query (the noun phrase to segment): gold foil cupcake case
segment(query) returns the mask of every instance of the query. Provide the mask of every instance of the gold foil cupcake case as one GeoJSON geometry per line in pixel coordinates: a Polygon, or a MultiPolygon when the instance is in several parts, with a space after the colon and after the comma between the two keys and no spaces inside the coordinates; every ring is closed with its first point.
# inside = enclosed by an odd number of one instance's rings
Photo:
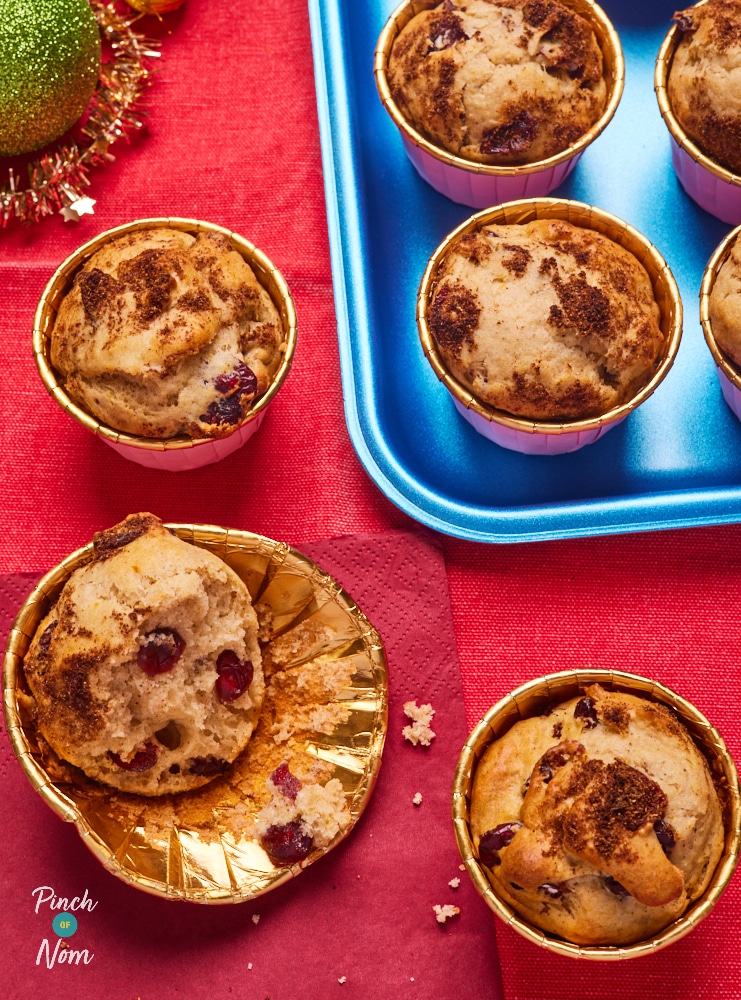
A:
{"type": "Polygon", "coordinates": [[[273,769],[285,759],[285,745],[275,743],[269,731],[279,698],[266,696],[259,728],[230,770],[199,790],[154,799],[125,794],[95,783],[53,756],[34,728],[22,663],[38,625],[56,600],[70,574],[92,557],[92,544],[75,551],[40,581],[21,608],[8,637],[3,676],[6,725],[15,754],[33,788],[62,819],[75,824],[83,841],[110,872],[137,888],[159,896],[202,903],[230,903],[253,899],[296,875],[350,833],[369,800],[379,771],[385,736],[388,704],[386,660],[382,640],[348,594],[313,562],[289,546],[255,534],[207,525],[169,525],[182,539],[214,552],[236,571],[248,587],[254,603],[269,611],[271,625],[263,656],[270,656],[271,642],[299,624],[316,633],[316,642],[298,652],[287,668],[317,659],[336,662],[351,680],[329,698],[329,709],[339,707],[338,719],[322,732],[307,729],[296,735],[292,752],[325,775],[321,782],[335,777],[341,782],[351,819],[326,849],[314,848],[304,862],[284,867],[275,865],[249,830],[258,807],[244,787],[262,788],[273,769]]]}
{"type": "Polygon", "coordinates": [[[719,733],[691,703],[658,682],[622,671],[580,670],[553,674],[532,680],[513,691],[491,708],[469,736],[459,758],[453,785],[452,812],[455,834],[462,860],[478,891],[496,915],[519,934],[547,950],[569,957],[602,961],[616,961],[651,954],[681,939],[709,914],[729,883],[738,863],[741,840],[741,797],[736,766],[719,733]],[[707,759],[721,802],[725,832],[724,850],[708,887],[683,915],[650,939],[622,947],[577,945],[547,934],[521,918],[495,892],[475,854],[469,826],[470,800],[476,767],[486,748],[520,720],[545,713],[549,707],[577,696],[595,682],[607,689],[628,692],[665,705],[675,712],[707,759]]]}

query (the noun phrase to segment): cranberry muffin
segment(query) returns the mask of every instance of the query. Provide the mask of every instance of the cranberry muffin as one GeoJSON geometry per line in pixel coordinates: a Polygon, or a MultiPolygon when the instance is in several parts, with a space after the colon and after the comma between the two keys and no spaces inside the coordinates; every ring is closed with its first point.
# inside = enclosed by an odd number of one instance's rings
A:
{"type": "Polygon", "coordinates": [[[651,937],[681,915],[706,890],[723,850],[724,830],[719,799],[707,763],[686,729],[667,707],[630,694],[609,692],[596,683],[547,714],[520,721],[487,748],[477,768],[472,791],[470,822],[475,850],[496,893],[530,924],[579,945],[627,945],[651,937]]]}
{"type": "Polygon", "coordinates": [[[674,115],[687,134],[710,159],[735,174],[741,175],[741,0],[707,0],[707,2],[678,12],[673,16],[681,33],[670,67],[667,85],[667,96],[674,115]]]}
{"type": "Polygon", "coordinates": [[[118,525],[95,535],[91,560],[71,575],[53,608],[39,625],[24,661],[24,673],[32,695],[35,723],[42,737],[60,758],[82,769],[91,778],[124,791],[150,796],[193,789],[225,771],[246,746],[258,721],[264,688],[257,619],[247,587],[217,555],[179,539],[151,514],[131,515],[118,525]]]}
{"type": "Polygon", "coordinates": [[[78,404],[106,425],[133,435],[161,439],[184,435],[196,438],[216,438],[230,435],[246,417],[254,401],[266,392],[285,352],[285,335],[277,309],[249,265],[223,234],[205,231],[195,236],[177,229],[157,227],[122,234],[98,250],[76,274],[70,290],[61,302],[51,333],[51,362],[62,377],[64,389],[78,404]]]}
{"type": "Polygon", "coordinates": [[[642,264],[628,251],[600,233],[559,219],[541,219],[527,223],[510,225],[484,224],[454,241],[435,269],[430,287],[426,320],[446,369],[481,403],[520,417],[536,420],[577,420],[598,416],[630,400],[654,376],[664,342],[651,280],[642,264]]]}
{"type": "Polygon", "coordinates": [[[433,9],[420,12],[402,29],[394,43],[388,62],[388,83],[395,102],[409,122],[429,140],[449,152],[473,162],[505,166],[534,163],[560,153],[581,138],[600,118],[608,101],[601,51],[589,22],[556,0],[446,0],[433,9]]]}

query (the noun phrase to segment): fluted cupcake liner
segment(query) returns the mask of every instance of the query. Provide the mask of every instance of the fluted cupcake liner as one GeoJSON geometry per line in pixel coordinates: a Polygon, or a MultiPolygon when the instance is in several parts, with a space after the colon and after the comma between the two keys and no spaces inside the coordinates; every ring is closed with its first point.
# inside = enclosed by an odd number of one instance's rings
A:
{"type": "Polygon", "coordinates": [[[75,825],[84,843],[110,872],[132,886],[161,897],[200,903],[235,903],[255,898],[293,877],[349,835],[370,798],[380,767],[388,714],[387,669],[383,641],[348,594],[311,560],[284,544],[252,533],[207,525],[167,525],[184,540],[213,552],[227,563],[247,585],[254,603],[266,606],[272,613],[272,636],[280,636],[300,621],[316,625],[317,642],[303,658],[337,661],[351,678],[349,685],[331,698],[329,708],[340,708],[344,721],[327,724],[326,732],[303,729],[295,737],[294,751],[342,783],[351,819],[326,848],[314,848],[304,861],[286,866],[275,865],[249,831],[257,807],[249,795],[241,793],[245,782],[263,782],[281,762],[286,749],[270,735],[273,694],[266,692],[261,724],[228,772],[196,791],[152,798],[122,793],[90,780],[83,773],[59,761],[36,731],[22,664],[36,629],[57,599],[69,576],[92,557],[92,544],[72,553],[41,580],[22,606],[8,635],[3,675],[5,721],[11,745],[31,785],[58,816],[75,825]]]}
{"type": "Polygon", "coordinates": [[[616,961],[651,954],[682,938],[709,914],[728,885],[738,863],[741,840],[741,799],[737,770],[720,734],[690,702],[658,682],[622,671],[580,670],[553,674],[535,679],[516,689],[491,708],[475,728],[464,746],[457,766],[453,787],[452,810],[455,833],[461,857],[474,884],[496,916],[533,943],[555,953],[575,958],[603,961],[616,961]],[[724,849],[708,887],[683,915],[650,939],[623,946],[591,946],[577,945],[548,934],[524,920],[497,895],[475,853],[469,825],[471,795],[476,767],[487,747],[502,736],[519,720],[543,714],[550,706],[564,702],[582,693],[586,687],[595,683],[607,689],[632,693],[667,706],[675,712],[707,759],[720,797],[725,833],[724,849]]]}
{"type": "Polygon", "coordinates": [[[219,461],[240,448],[258,429],[264,418],[266,409],[280,388],[290,368],[295,350],[297,329],[295,309],[289,289],[282,275],[265,254],[243,237],[213,223],[181,218],[149,218],[128,223],[104,232],[80,247],[59,266],[45,287],[35,313],[33,336],[33,350],[40,375],[46,389],[62,409],[124,457],[144,466],[170,471],[186,471],[219,461]],[[51,362],[51,334],[59,305],[69,289],[77,272],[104,244],[125,234],[154,227],[168,227],[196,235],[200,232],[218,233],[228,238],[232,246],[250,265],[258,281],[270,296],[279,313],[283,327],[285,348],[281,362],[266,392],[255,401],[245,419],[230,435],[220,438],[193,438],[182,436],[165,439],[156,439],[124,433],[100,421],[73,400],[64,389],[63,381],[51,362]]]}
{"type": "Polygon", "coordinates": [[[423,350],[435,373],[452,395],[457,410],[479,433],[503,447],[529,454],[553,455],[571,452],[597,440],[623,420],[655,391],[673,364],[680,343],[682,326],[682,303],[677,285],[665,261],[656,248],[636,229],[608,212],[579,202],[553,198],[540,198],[511,202],[474,214],[447,236],[430,257],[420,285],[417,301],[417,323],[423,350]],[[427,322],[427,310],[436,268],[451,246],[463,236],[489,224],[525,224],[538,219],[559,219],[601,233],[633,254],[647,270],[660,312],[660,327],[664,336],[663,348],[652,377],[632,399],[596,417],[566,422],[533,420],[515,416],[481,402],[463,385],[448,372],[427,322]]]}
{"type": "Polygon", "coordinates": [[[401,134],[406,153],[420,176],[436,190],[456,202],[476,209],[521,198],[545,196],[562,183],[577,163],[587,146],[599,136],[614,115],[622,95],[625,71],[624,60],[618,34],[603,9],[590,0],[562,0],[563,4],[586,19],[592,27],[603,55],[604,75],[608,92],[605,110],[596,123],[576,142],[560,153],[536,163],[513,166],[498,166],[473,162],[455,155],[431,142],[407,120],[392,97],[387,78],[388,62],[395,39],[408,22],[421,11],[437,6],[441,0],[404,0],[389,17],[378,39],[374,59],[374,76],[381,101],[401,134]]]}
{"type": "Polygon", "coordinates": [[[679,26],[674,24],[665,37],[657,57],[654,78],[654,87],[660,111],[671,137],[672,162],[677,177],[685,191],[701,208],[725,222],[735,225],[741,223],[741,178],[713,161],[688,137],[673,112],[668,99],[667,84],[673,57],[681,36],[679,26]]]}

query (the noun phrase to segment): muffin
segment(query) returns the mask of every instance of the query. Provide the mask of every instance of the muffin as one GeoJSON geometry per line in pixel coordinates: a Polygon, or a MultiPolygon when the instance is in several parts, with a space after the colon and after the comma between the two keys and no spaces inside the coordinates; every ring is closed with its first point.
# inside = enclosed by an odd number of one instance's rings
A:
{"type": "Polygon", "coordinates": [[[706,344],[715,364],[715,370],[724,400],[735,416],[741,421],[741,251],[738,240],[741,227],[735,227],[720,243],[709,260],[704,272],[700,290],[700,319],[706,344]]]}
{"type": "Polygon", "coordinates": [[[506,166],[535,163],[560,153],[579,140],[601,118],[608,100],[601,49],[588,21],[557,0],[467,0],[466,4],[447,0],[432,9],[419,12],[400,30],[388,57],[387,78],[390,92],[403,116],[429,141],[456,156],[475,163],[506,166]]]}
{"type": "Polygon", "coordinates": [[[575,944],[624,946],[652,937],[679,917],[707,888],[723,852],[725,836],[720,801],[705,759],[681,721],[664,705],[628,693],[608,691],[596,683],[545,714],[520,720],[485,750],[474,775],[470,811],[470,828],[474,849],[496,894],[528,923],[575,944]]]}
{"type": "Polygon", "coordinates": [[[54,606],[38,626],[24,661],[24,672],[33,700],[31,707],[39,733],[59,757],[81,769],[88,777],[120,790],[151,796],[197,788],[225,771],[246,746],[258,720],[264,689],[257,619],[248,590],[236,573],[214,554],[177,538],[152,514],[133,514],[114,527],[95,535],[92,559],[72,573],[54,606]]]}
{"type": "Polygon", "coordinates": [[[634,255],[598,231],[577,226],[561,218],[540,218],[521,224],[482,223],[453,238],[434,266],[427,296],[425,319],[444,367],[478,402],[516,416],[541,421],[572,421],[598,416],[630,400],[655,374],[665,342],[660,323],[660,312],[648,273],[634,255]]]}
{"type": "Polygon", "coordinates": [[[736,234],[726,258],[716,273],[708,299],[708,317],[715,342],[734,364],[741,369],[741,248],[736,234]]]}
{"type": "Polygon", "coordinates": [[[708,0],[704,3],[678,12],[674,16],[680,36],[675,49],[667,81],[667,95],[672,110],[680,125],[704,154],[734,174],[741,175],[741,0],[708,0]]]}
{"type": "Polygon", "coordinates": [[[278,311],[246,260],[232,246],[228,237],[219,231],[192,233],[165,225],[131,230],[103,244],[76,274],[71,286],[59,305],[51,333],[50,357],[66,393],[82,408],[118,431],[153,439],[168,439],[182,434],[196,439],[229,437],[245,419],[256,400],[265,394],[284,357],[286,338],[278,311]]]}

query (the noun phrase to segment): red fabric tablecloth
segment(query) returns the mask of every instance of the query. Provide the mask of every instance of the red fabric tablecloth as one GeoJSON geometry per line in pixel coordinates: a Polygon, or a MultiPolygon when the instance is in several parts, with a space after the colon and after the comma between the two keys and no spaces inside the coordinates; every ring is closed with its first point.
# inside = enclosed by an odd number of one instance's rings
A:
{"type": "MultiPolygon", "coordinates": [[[[168,521],[217,523],[256,531],[300,546],[309,539],[413,526],[368,480],[353,451],[344,423],[315,102],[308,15],[305,0],[263,0],[258,4],[226,4],[213,0],[191,0],[161,28],[162,55],[148,99],[149,129],[118,150],[117,162],[93,174],[94,215],[74,226],[57,217],[31,227],[12,226],[0,236],[0,390],[1,396],[0,573],[47,570],[93,534],[133,511],[149,509],[168,521]],[[261,247],[282,271],[295,297],[300,337],[294,367],[255,438],[233,457],[203,470],[175,475],[149,471],[127,462],[60,412],[38,381],[29,338],[36,301],[51,272],[70,251],[100,231],[135,218],[170,215],[205,219],[230,227],[261,247]]],[[[616,667],[656,677],[695,702],[720,729],[736,758],[741,759],[735,631],[737,594],[741,588],[741,527],[734,526],[495,548],[442,537],[469,727],[505,692],[535,676],[573,666],[616,667]]],[[[507,1000],[660,997],[664,1000],[689,996],[718,1000],[741,996],[736,948],[741,922],[738,876],[712,915],[689,937],[654,957],[623,964],[576,963],[546,955],[501,925],[496,928],[507,1000]]],[[[445,1000],[467,996],[464,966],[445,1000]]]]}

